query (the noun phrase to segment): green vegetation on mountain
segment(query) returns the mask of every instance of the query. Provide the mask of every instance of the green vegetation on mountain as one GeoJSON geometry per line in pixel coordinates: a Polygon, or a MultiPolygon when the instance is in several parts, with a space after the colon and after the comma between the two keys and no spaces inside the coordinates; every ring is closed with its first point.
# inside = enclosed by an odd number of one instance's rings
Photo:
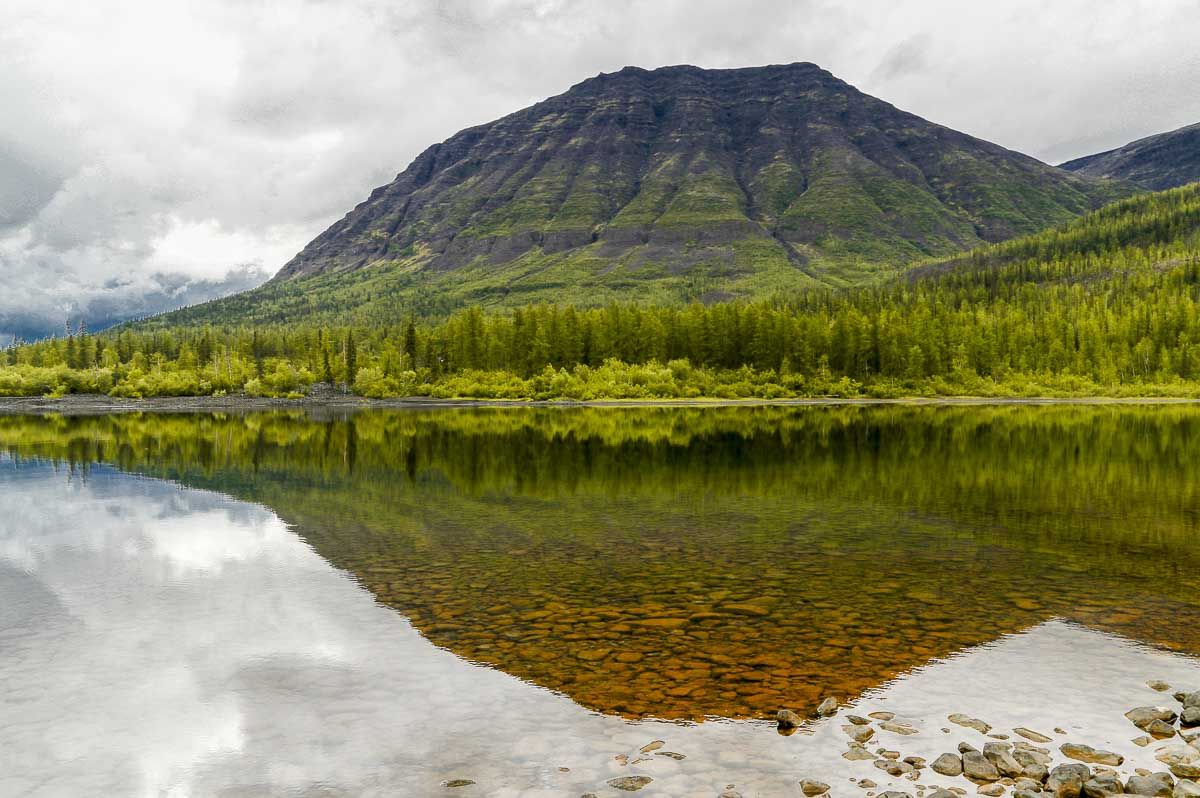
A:
{"type": "Polygon", "coordinates": [[[758,302],[666,307],[614,304],[599,309],[547,304],[489,314],[475,307],[439,320],[352,327],[306,325],[127,328],[95,336],[51,340],[6,350],[0,368],[0,395],[98,391],[124,397],[245,392],[258,395],[296,395],[318,381],[345,384],[363,395],[504,398],[780,397],[826,395],[1200,395],[1200,185],[1124,200],[1055,230],[929,264],[885,285],[850,289],[812,289],[758,302]]]}
{"type": "Polygon", "coordinates": [[[600,306],[616,301],[678,306],[694,301],[753,300],[808,287],[860,285],[886,279],[911,263],[1042,230],[1136,191],[1133,185],[1080,176],[919,118],[860,92],[813,64],[728,70],[671,67],[650,71],[632,68],[586,80],[562,94],[490,123],[469,129],[423,152],[408,168],[310,243],[269,284],[248,293],[170,314],[164,324],[275,324],[305,321],[334,325],[390,324],[409,315],[442,316],[469,305],[510,308],[542,303],[600,306]]]}

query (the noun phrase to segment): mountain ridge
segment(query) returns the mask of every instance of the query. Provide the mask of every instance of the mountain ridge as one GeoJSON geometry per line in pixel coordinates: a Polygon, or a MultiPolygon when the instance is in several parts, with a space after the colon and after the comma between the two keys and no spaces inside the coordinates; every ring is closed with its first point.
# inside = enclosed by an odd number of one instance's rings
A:
{"type": "Polygon", "coordinates": [[[1090,176],[1125,180],[1152,190],[1164,190],[1200,181],[1200,122],[1174,130],[1141,138],[1117,148],[1064,162],[1059,166],[1066,170],[1090,176]]]}

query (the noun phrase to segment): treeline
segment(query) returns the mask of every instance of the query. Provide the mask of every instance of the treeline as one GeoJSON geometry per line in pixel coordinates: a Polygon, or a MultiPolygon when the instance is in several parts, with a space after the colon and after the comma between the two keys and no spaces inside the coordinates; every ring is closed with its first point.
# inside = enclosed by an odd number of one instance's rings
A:
{"type": "Polygon", "coordinates": [[[126,328],[95,336],[80,334],[7,349],[0,360],[0,395],[95,392],[124,396],[242,393],[277,396],[299,395],[320,381],[373,397],[417,395],[516,398],[772,397],[822,395],[980,394],[1200,394],[1200,185],[1120,202],[1061,229],[982,250],[947,264],[923,267],[923,278],[862,289],[810,291],[768,301],[661,308],[622,303],[599,308],[542,306],[492,313],[471,307],[439,320],[404,318],[371,327],[317,326],[126,328]]]}

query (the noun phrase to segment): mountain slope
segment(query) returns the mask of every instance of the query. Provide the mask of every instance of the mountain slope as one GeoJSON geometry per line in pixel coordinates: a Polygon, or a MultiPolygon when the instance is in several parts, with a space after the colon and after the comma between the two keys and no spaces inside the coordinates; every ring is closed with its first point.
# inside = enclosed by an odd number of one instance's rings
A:
{"type": "Polygon", "coordinates": [[[178,315],[174,320],[291,321],[319,311],[331,318],[365,320],[401,313],[438,313],[470,303],[513,306],[539,301],[593,304],[629,299],[661,303],[762,296],[803,286],[862,284],[896,273],[906,264],[1045,229],[1135,190],[1129,185],[1078,176],[904,112],[859,91],[811,63],[729,70],[671,67],[650,71],[632,68],[592,78],[557,96],[486,125],[470,128],[423,152],[407,169],[315,239],[260,290],[178,315]]]}
{"type": "Polygon", "coordinates": [[[1045,231],[922,264],[906,271],[900,280],[909,283],[936,277],[960,287],[986,288],[991,298],[1003,290],[1018,290],[1029,283],[1052,284],[1086,284],[1097,290],[1113,280],[1124,282],[1133,274],[1169,274],[1174,271],[1194,271],[1200,257],[1200,184],[1192,184],[1173,189],[1139,195],[1111,204],[1064,225],[1045,231]]]}
{"type": "Polygon", "coordinates": [[[1088,176],[1126,180],[1150,189],[1159,190],[1180,186],[1200,180],[1200,123],[1169,132],[1146,137],[1116,149],[1066,162],[1060,167],[1088,176]]]}

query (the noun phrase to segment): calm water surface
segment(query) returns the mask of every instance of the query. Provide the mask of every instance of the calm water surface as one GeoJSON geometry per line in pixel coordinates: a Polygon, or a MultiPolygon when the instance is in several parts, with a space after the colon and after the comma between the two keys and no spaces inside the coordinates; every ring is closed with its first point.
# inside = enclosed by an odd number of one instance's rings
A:
{"type": "Polygon", "coordinates": [[[847,778],[888,779],[868,762],[846,762],[842,718],[821,720],[786,738],[766,719],[783,707],[808,715],[823,696],[838,695],[852,713],[888,708],[923,733],[880,742],[929,759],[978,733],[946,723],[952,711],[981,716],[1002,732],[1021,725],[1125,753],[1131,766],[1157,765],[1121,712],[1164,699],[1144,685],[1151,677],[1200,690],[1200,410],[1179,407],[903,408],[898,407],[376,411],[327,418],[299,413],[0,419],[0,795],[619,795],[605,781],[634,774],[654,779],[638,795],[716,795],[732,784],[744,796],[797,796],[799,777],[823,778],[840,794],[862,794],[847,778]],[[651,740],[665,741],[660,753],[638,754],[651,740]]]}

